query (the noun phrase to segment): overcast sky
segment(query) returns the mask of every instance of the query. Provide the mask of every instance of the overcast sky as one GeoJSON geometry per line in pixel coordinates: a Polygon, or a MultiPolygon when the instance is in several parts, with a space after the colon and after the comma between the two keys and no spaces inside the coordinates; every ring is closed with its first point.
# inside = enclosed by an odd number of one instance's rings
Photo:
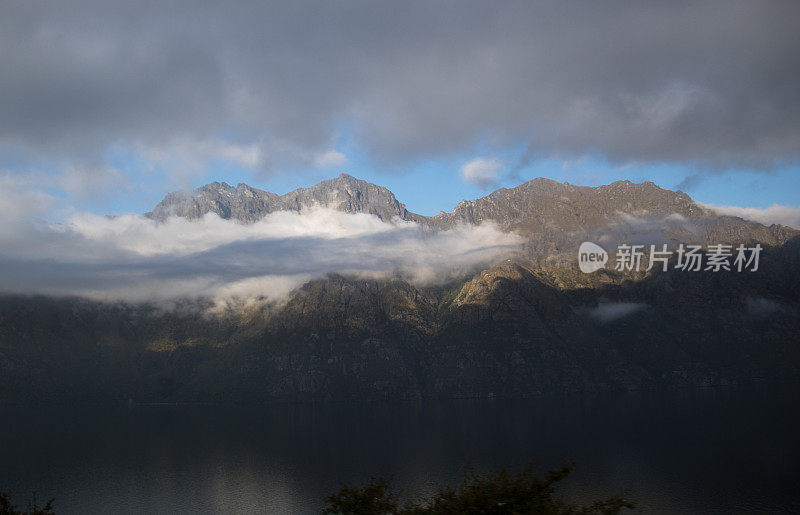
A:
{"type": "Polygon", "coordinates": [[[722,187],[729,195],[699,199],[712,203],[742,205],[742,188],[757,196],[752,205],[764,207],[774,202],[792,205],[784,190],[797,184],[800,137],[800,2],[714,2],[233,2],[2,2],[0,19],[0,167],[60,199],[98,211],[145,210],[168,189],[192,187],[216,178],[285,190],[348,170],[404,192],[427,185],[441,192],[419,201],[421,211],[448,209],[463,196],[476,196],[498,185],[511,185],[540,174],[585,185],[630,176],[699,194],[722,187]],[[457,185],[442,194],[439,181],[457,185]]]}
{"type": "Polygon", "coordinates": [[[706,205],[766,223],[778,222],[800,226],[800,1],[547,2],[402,1],[239,2],[159,1],[121,2],[105,1],[4,1],[0,8],[0,259],[4,264],[0,287],[22,290],[36,282],[39,292],[69,292],[79,288],[99,297],[132,281],[131,277],[148,277],[143,290],[124,293],[133,298],[166,283],[174,291],[207,292],[288,287],[303,278],[345,268],[350,261],[373,274],[401,270],[420,277],[427,273],[418,262],[393,258],[397,253],[422,256],[436,274],[456,241],[464,240],[465,266],[517,244],[498,233],[448,233],[433,240],[413,228],[378,225],[376,230],[337,236],[340,226],[361,227],[360,219],[274,219],[256,235],[208,221],[181,230],[209,246],[195,249],[189,262],[179,247],[155,254],[125,246],[130,239],[154,245],[171,243],[175,230],[127,215],[106,223],[98,215],[148,212],[169,190],[196,187],[211,181],[243,182],[280,193],[346,172],[390,188],[412,211],[430,215],[471,198],[539,176],[590,186],[622,179],[651,180],[664,187],[682,189],[706,205]],[[310,221],[325,228],[324,235],[276,236],[272,233],[310,221]],[[220,278],[196,267],[215,266],[234,249],[243,257],[220,278]],[[249,258],[267,253],[279,257],[254,271],[249,258]],[[290,267],[304,255],[318,256],[303,270],[290,267]],[[384,251],[354,255],[355,249],[379,249],[384,251]]]}

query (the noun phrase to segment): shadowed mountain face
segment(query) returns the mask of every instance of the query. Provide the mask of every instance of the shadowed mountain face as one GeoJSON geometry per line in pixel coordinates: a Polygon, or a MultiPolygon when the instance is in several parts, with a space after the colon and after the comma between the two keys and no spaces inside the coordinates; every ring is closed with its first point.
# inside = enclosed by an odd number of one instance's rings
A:
{"type": "Polygon", "coordinates": [[[421,286],[400,278],[378,280],[336,275],[308,282],[280,303],[258,305],[213,315],[194,304],[167,311],[152,306],[107,304],[76,299],[7,297],[0,299],[0,402],[145,401],[206,401],[239,402],[279,399],[409,398],[518,395],[552,392],[703,386],[771,381],[796,381],[800,376],[800,243],[797,230],[717,216],[697,205],[684,193],[623,181],[593,189],[538,179],[456,206],[453,212],[426,218],[407,211],[387,189],[344,175],[280,196],[243,185],[210,184],[192,192],[169,194],[148,216],[160,221],[174,215],[194,219],[210,213],[249,224],[279,210],[301,211],[318,204],[349,213],[372,213],[386,222],[398,218],[439,229],[488,221],[527,237],[526,250],[512,260],[504,260],[435,286],[421,286]],[[613,247],[616,241],[651,243],[761,243],[765,248],[760,269],[754,273],[617,272],[610,268],[590,275],[579,272],[576,260],[577,245],[586,238],[613,247]]]}

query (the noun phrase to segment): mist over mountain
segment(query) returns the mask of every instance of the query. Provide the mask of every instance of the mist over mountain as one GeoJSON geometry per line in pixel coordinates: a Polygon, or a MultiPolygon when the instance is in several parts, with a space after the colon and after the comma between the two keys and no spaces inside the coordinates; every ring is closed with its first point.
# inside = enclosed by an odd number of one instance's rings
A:
{"type": "Polygon", "coordinates": [[[222,218],[247,223],[258,221],[268,214],[282,211],[297,212],[320,206],[347,213],[367,213],[387,222],[397,219],[436,229],[446,229],[461,225],[495,224],[504,231],[517,233],[529,241],[529,247],[540,254],[572,250],[571,245],[587,239],[606,240],[610,243],[621,241],[655,244],[662,241],[674,243],[725,244],[761,242],[770,245],[781,245],[800,233],[789,227],[778,225],[767,226],[734,216],[725,216],[694,201],[685,193],[662,189],[650,181],[638,184],[623,180],[597,187],[584,187],[538,178],[509,189],[504,187],[476,200],[460,202],[452,211],[429,217],[410,212],[389,190],[342,173],[339,177],[321,182],[310,188],[301,188],[280,196],[241,184],[234,188],[224,183],[213,183],[189,192],[176,192],[168,195],[146,216],[161,222],[175,216],[194,220],[212,212],[222,218]]]}
{"type": "Polygon", "coordinates": [[[279,196],[242,184],[211,183],[190,192],[171,192],[146,216],[75,218],[68,227],[42,229],[46,237],[58,236],[61,247],[50,255],[36,238],[30,248],[45,256],[39,263],[24,254],[5,259],[0,309],[0,400],[8,402],[137,401],[241,402],[280,399],[397,398],[520,395],[557,391],[591,391],[797,380],[800,369],[800,231],[778,225],[769,226],[714,212],[682,193],[625,181],[598,187],[581,187],[540,178],[459,205],[432,218],[412,213],[385,188],[345,175],[279,196]],[[614,270],[614,248],[620,244],[762,245],[764,251],[757,271],[614,270]],[[584,240],[600,244],[612,255],[606,268],[590,275],[578,270],[577,249],[584,240]]]}
{"type": "MultiPolygon", "coordinates": [[[[757,232],[767,238],[767,232],[759,232],[761,224],[745,221],[739,217],[721,216],[715,211],[693,201],[686,193],[662,189],[650,181],[638,184],[625,180],[598,187],[576,186],[543,178],[533,179],[513,188],[501,188],[482,198],[462,201],[452,211],[429,217],[412,213],[387,189],[342,173],[336,178],[321,182],[309,188],[300,188],[281,196],[242,184],[233,187],[225,183],[214,182],[191,191],[181,191],[168,194],[146,217],[162,221],[174,216],[195,220],[211,212],[223,218],[248,223],[258,221],[267,214],[279,211],[299,211],[321,205],[347,213],[368,213],[386,222],[396,218],[441,228],[460,223],[479,224],[485,221],[497,222],[504,230],[516,230],[529,234],[540,234],[550,227],[568,231],[591,231],[619,221],[622,214],[633,216],[671,216],[703,221],[711,225],[723,223],[757,232]]],[[[777,225],[775,237],[783,241],[798,231],[777,225]]]]}

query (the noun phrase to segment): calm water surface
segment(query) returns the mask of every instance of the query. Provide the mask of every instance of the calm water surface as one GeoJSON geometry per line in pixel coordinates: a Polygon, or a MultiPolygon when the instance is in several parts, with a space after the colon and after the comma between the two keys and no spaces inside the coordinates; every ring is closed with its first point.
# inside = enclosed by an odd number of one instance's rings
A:
{"type": "Polygon", "coordinates": [[[282,404],[263,407],[139,406],[119,408],[0,408],[0,491],[10,491],[21,506],[34,489],[42,497],[55,497],[57,513],[315,513],[323,507],[323,498],[343,483],[362,483],[372,476],[393,476],[395,485],[410,496],[426,495],[441,483],[457,484],[465,458],[480,470],[534,461],[550,469],[573,459],[578,465],[563,487],[563,494],[579,501],[626,492],[646,513],[755,513],[800,511],[800,390],[792,389],[703,390],[607,395],[543,397],[521,400],[374,403],[282,404]]]}

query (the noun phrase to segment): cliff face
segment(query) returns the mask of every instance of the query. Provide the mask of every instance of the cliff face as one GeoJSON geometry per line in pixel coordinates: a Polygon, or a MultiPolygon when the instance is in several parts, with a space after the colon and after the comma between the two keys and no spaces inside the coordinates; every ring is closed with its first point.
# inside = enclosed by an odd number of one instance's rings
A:
{"type": "Polygon", "coordinates": [[[342,174],[337,178],[321,182],[309,188],[300,188],[281,196],[254,188],[241,183],[234,188],[228,184],[216,182],[201,187],[191,192],[176,192],[168,194],[147,216],[162,222],[173,215],[195,220],[208,213],[214,213],[225,219],[231,219],[247,223],[254,222],[275,211],[299,211],[316,206],[323,206],[349,213],[365,213],[377,216],[382,220],[388,221],[395,217],[405,220],[415,220],[424,218],[407,211],[404,205],[398,202],[392,192],[385,188],[355,178],[346,174],[342,174]]]}
{"type": "Polygon", "coordinates": [[[435,229],[490,220],[527,236],[531,251],[435,286],[417,286],[401,278],[379,280],[333,275],[307,283],[280,302],[212,315],[196,304],[165,311],[153,306],[96,303],[78,299],[7,297],[0,299],[0,402],[143,401],[249,402],[276,399],[416,398],[431,397],[521,395],[550,392],[735,384],[757,381],[796,381],[800,375],[800,243],[795,230],[778,226],[766,227],[735,218],[715,216],[683,195],[646,184],[620,183],[589,189],[539,179],[457,206],[454,212],[428,218],[409,213],[388,190],[345,176],[315,186],[279,196],[245,186],[207,185],[188,195],[171,194],[149,215],[161,221],[171,215],[196,218],[210,212],[248,223],[276,210],[301,210],[314,205],[424,223],[435,229]],[[719,243],[760,241],[765,247],[759,272],[686,273],[675,271],[632,274],[606,270],[589,275],[577,271],[575,242],[586,236],[635,237],[643,231],[646,236],[719,243]]]}
{"type": "Polygon", "coordinates": [[[500,189],[483,198],[459,203],[452,213],[444,213],[437,216],[437,221],[443,225],[458,223],[479,223],[486,220],[493,220],[505,228],[538,234],[549,228],[565,231],[590,230],[602,227],[615,220],[619,213],[666,216],[676,214],[689,218],[701,218],[709,214],[684,193],[662,189],[650,182],[635,184],[628,181],[619,181],[609,185],[596,187],[579,187],[542,178],[538,178],[511,189],[500,189]]]}
{"type": "Polygon", "coordinates": [[[409,212],[388,189],[342,174],[337,178],[321,182],[309,188],[301,188],[281,196],[242,184],[234,188],[224,183],[210,183],[191,192],[170,192],[147,216],[162,222],[172,215],[196,220],[209,212],[245,223],[252,223],[275,211],[300,211],[316,206],[322,206],[348,213],[372,214],[387,222],[397,219],[416,222],[434,229],[446,229],[458,224],[478,224],[489,221],[508,231],[514,231],[527,237],[536,248],[551,254],[575,245],[586,239],[623,239],[638,231],[647,233],[651,240],[655,230],[663,240],[704,244],[761,242],[770,245],[780,245],[800,234],[797,230],[782,226],[766,226],[734,217],[719,216],[697,204],[686,193],[662,189],[650,182],[639,184],[623,181],[597,187],[581,187],[539,178],[509,189],[503,188],[477,200],[460,202],[452,212],[428,217],[409,212]]]}

